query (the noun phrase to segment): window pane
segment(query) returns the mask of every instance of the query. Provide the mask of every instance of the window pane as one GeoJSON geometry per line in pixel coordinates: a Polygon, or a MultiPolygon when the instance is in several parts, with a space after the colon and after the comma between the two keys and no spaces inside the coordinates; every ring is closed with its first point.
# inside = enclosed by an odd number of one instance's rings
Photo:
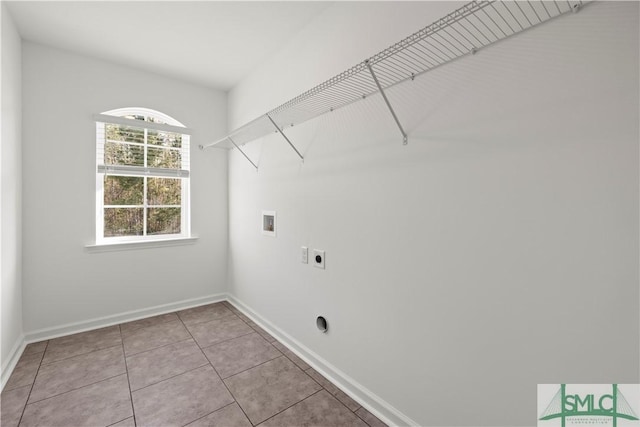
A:
{"type": "Polygon", "coordinates": [[[181,154],[179,150],[175,150],[151,147],[149,147],[147,155],[148,157],[148,167],[170,168],[175,169],[181,169],[181,154]]]}
{"type": "Polygon", "coordinates": [[[133,145],[125,143],[107,142],[105,145],[105,150],[104,159],[105,165],[125,165],[144,166],[144,146],[133,145]]]}
{"type": "Polygon", "coordinates": [[[125,236],[138,236],[143,234],[143,208],[105,208],[104,225],[104,237],[125,236]]]}
{"type": "Polygon", "coordinates": [[[151,205],[181,205],[181,179],[167,178],[148,178],[147,190],[148,204],[151,205]]]}
{"type": "Polygon", "coordinates": [[[144,178],[142,177],[114,176],[104,176],[104,205],[142,205],[144,197],[144,178]]]}
{"type": "Polygon", "coordinates": [[[169,147],[180,148],[182,145],[182,134],[175,133],[148,129],[148,144],[157,145],[165,147],[169,147]]]}
{"type": "Polygon", "coordinates": [[[111,140],[116,141],[144,143],[144,129],[133,127],[121,125],[113,124],[106,124],[106,137],[107,141],[111,140]]]}
{"type": "Polygon", "coordinates": [[[150,235],[173,234],[180,234],[181,224],[181,208],[148,208],[148,215],[147,234],[150,235]]]}

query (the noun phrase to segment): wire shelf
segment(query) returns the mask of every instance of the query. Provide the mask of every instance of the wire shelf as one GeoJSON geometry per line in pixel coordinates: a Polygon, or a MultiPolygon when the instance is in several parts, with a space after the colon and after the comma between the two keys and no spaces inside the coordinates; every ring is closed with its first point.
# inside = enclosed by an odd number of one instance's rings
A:
{"type": "MultiPolygon", "coordinates": [[[[394,117],[406,144],[407,136],[384,92],[391,87],[414,78],[443,65],[495,43],[569,12],[577,12],[584,1],[528,0],[521,1],[477,0],[469,3],[362,62],[301,94],[231,132],[226,137],[200,148],[216,146],[222,148],[238,148],[249,142],[277,131],[286,138],[284,131],[290,127],[343,107],[380,92],[394,117]]],[[[295,151],[293,144],[287,140],[295,151]]]]}

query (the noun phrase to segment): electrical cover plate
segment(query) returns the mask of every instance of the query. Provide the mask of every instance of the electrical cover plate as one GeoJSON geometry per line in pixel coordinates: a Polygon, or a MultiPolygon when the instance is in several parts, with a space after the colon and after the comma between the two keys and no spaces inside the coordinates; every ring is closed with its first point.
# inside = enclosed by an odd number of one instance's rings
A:
{"type": "Polygon", "coordinates": [[[314,249],[313,252],[313,259],[314,266],[318,268],[325,269],[325,252],[324,250],[320,250],[314,249]]]}

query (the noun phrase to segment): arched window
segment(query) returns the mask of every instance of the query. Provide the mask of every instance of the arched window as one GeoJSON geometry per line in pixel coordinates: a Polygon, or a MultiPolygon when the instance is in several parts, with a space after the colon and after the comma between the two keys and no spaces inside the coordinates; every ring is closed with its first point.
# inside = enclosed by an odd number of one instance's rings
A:
{"type": "Polygon", "coordinates": [[[189,196],[189,131],[182,123],[163,113],[145,108],[123,108],[96,115],[97,168],[96,183],[96,244],[102,244],[186,237],[190,237],[189,196]]]}

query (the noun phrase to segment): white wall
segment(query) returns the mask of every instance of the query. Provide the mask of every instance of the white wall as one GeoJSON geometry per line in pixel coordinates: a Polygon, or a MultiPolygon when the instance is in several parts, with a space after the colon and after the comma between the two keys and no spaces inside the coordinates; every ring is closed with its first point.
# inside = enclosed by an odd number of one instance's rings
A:
{"type": "Polygon", "coordinates": [[[201,152],[197,146],[220,137],[226,131],[226,93],[123,67],[31,43],[25,42],[23,46],[24,234],[24,320],[26,333],[42,329],[225,292],[227,259],[227,154],[216,150],[201,152]],[[194,245],[90,254],[84,247],[94,241],[95,223],[95,125],[91,115],[116,108],[133,106],[147,107],[166,113],[193,129],[191,162],[192,232],[200,237],[194,245]]]}
{"type": "Polygon", "coordinates": [[[1,263],[0,268],[2,281],[0,292],[1,310],[0,371],[4,374],[13,352],[20,343],[23,329],[22,316],[22,276],[21,189],[22,185],[21,172],[22,145],[21,140],[21,62],[21,40],[5,4],[1,4],[1,68],[2,72],[1,85],[1,200],[0,204],[1,220],[1,263]]]}
{"type": "MultiPolygon", "coordinates": [[[[389,96],[411,137],[406,148],[379,95],[290,130],[289,136],[305,156],[304,165],[277,134],[246,145],[248,154],[260,162],[258,174],[235,149],[229,154],[230,292],[253,310],[420,425],[535,425],[537,383],[638,383],[639,373],[638,115],[639,31],[637,2],[591,3],[581,10],[515,37],[393,89],[389,96]],[[303,245],[326,250],[325,271],[299,263],[299,248],[303,245]],[[261,209],[277,210],[279,230],[276,239],[259,234],[258,220],[261,209]],[[326,315],[331,329],[325,336],[316,330],[314,319],[317,314],[326,315]]],[[[352,65],[455,8],[451,3],[337,3],[273,58],[229,94],[230,128],[237,126],[352,65]]]]}

